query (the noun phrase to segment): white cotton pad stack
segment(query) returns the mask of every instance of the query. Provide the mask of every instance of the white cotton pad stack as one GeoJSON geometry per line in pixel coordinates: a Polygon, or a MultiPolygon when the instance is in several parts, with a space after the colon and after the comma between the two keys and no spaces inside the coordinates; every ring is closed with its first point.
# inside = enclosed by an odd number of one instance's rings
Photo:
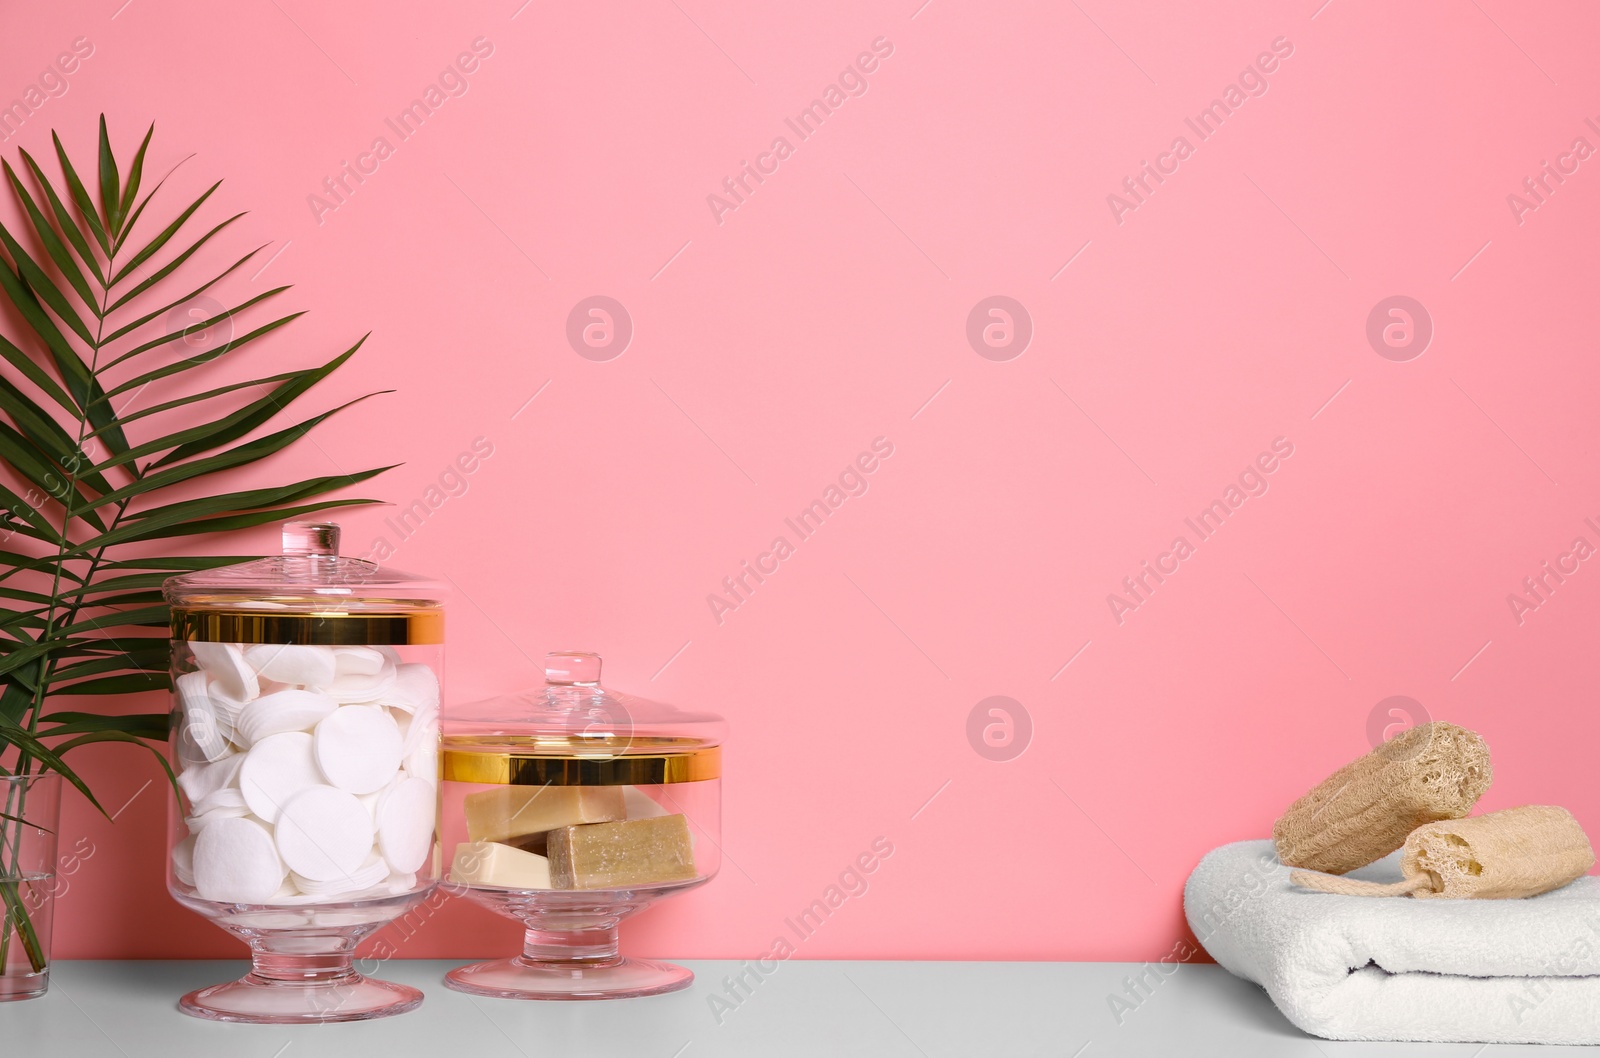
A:
{"type": "Polygon", "coordinates": [[[437,797],[439,681],[429,665],[401,662],[396,651],[386,647],[195,643],[190,644],[198,670],[177,677],[174,693],[180,720],[177,732],[178,783],[190,807],[185,819],[190,834],[172,849],[174,876],[203,899],[232,903],[301,904],[379,898],[412,890],[433,849],[437,797]]]}

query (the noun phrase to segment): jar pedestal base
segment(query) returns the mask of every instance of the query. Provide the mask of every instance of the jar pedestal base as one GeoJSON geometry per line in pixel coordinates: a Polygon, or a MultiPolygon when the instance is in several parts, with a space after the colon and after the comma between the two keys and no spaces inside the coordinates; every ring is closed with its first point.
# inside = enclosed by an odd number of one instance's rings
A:
{"type": "Polygon", "coordinates": [[[653,960],[621,958],[599,963],[556,961],[545,962],[519,957],[475,964],[458,968],[446,975],[445,984],[453,990],[481,996],[512,999],[582,1000],[629,998],[667,993],[688,987],[694,979],[693,972],[681,966],[653,960]]]}
{"type": "Polygon", "coordinates": [[[257,950],[251,972],[236,981],[211,986],[186,994],[178,1004],[184,1014],[208,1020],[262,1024],[305,1024],[366,1020],[403,1013],[419,1007],[424,994],[409,986],[368,978],[354,970],[348,952],[319,956],[290,957],[257,950]]]}

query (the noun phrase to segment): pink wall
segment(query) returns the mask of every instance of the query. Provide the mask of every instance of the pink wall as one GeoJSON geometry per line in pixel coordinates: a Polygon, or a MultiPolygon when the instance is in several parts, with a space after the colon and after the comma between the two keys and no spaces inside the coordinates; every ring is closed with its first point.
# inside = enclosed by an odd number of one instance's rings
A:
{"type": "MultiPolygon", "coordinates": [[[[344,518],[357,551],[386,536],[396,565],[454,578],[447,696],[457,702],[528,684],[545,649],[598,649],[616,687],[718,710],[730,718],[724,874],[710,887],[648,913],[626,936],[635,952],[753,958],[880,836],[894,847],[860,894],[798,948],[800,957],[1139,959],[1165,954],[1181,934],[1180,883],[1209,846],[1264,833],[1286,802],[1368,744],[1369,718],[1392,695],[1486,734],[1499,776],[1485,807],[1558,802],[1600,827],[1593,768],[1600,571],[1584,561],[1537,610],[1515,615],[1507,596],[1581,537],[1600,548],[1595,345],[1600,158],[1584,162],[1535,210],[1507,199],[1580,137],[1600,149],[1599,15],[1587,5],[1331,2],[1186,5],[824,2],[775,6],[721,2],[194,5],[104,2],[9,7],[0,36],[0,103],[15,97],[79,36],[95,50],[2,148],[45,149],[52,126],[84,154],[103,109],[124,152],[155,119],[154,170],[197,152],[170,184],[174,202],[225,176],[208,216],[249,209],[229,248],[271,242],[272,264],[229,288],[238,299],[285,281],[309,316],[217,378],[330,356],[369,328],[374,337],[320,400],[389,387],[268,469],[275,478],[403,460],[375,492],[408,505],[480,437],[494,452],[410,539],[398,539],[377,509],[344,518]],[[894,452],[746,601],[716,618],[707,597],[771,540],[880,436],[894,452]],[[593,294],[624,304],[634,331],[622,356],[595,362],[568,346],[568,313],[593,294]],[[1423,355],[1391,360],[1367,341],[1368,313],[1394,294],[1420,301],[1434,329],[1423,355]],[[969,741],[969,713],[996,694],[1027,710],[1032,742],[1015,760],[987,760],[969,741]],[[409,140],[385,125],[479,39],[489,54],[409,140]],[[1017,351],[968,344],[968,313],[995,294],[1025,306],[1032,341],[1017,351]],[[1287,455],[1209,540],[1185,524],[1274,446],[1287,455]],[[875,44],[886,57],[807,140],[785,125],[875,44]],[[1183,535],[1194,551],[1120,623],[1107,597],[1183,535]],[[793,149],[738,208],[716,209],[707,198],[782,135],[793,149]],[[307,201],[382,135],[393,151],[336,210],[307,201]],[[1204,141],[1187,123],[1231,84],[1255,91],[1204,141]],[[1107,203],[1144,161],[1176,168],[1143,202],[1107,203]]],[[[74,800],[67,829],[88,844],[62,902],[60,956],[241,956],[242,947],[169,901],[161,882],[163,800],[148,762],[110,750],[94,763],[108,805],[134,799],[113,827],[74,800]]],[[[405,956],[481,955],[514,945],[512,924],[456,903],[402,947],[405,956]]]]}

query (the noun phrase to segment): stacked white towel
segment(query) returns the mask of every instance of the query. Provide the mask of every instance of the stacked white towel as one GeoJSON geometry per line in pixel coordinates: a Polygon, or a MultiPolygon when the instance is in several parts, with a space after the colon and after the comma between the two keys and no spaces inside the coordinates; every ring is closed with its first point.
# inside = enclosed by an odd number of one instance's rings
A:
{"type": "MultiPolygon", "coordinates": [[[[1235,975],[1262,985],[1285,1016],[1302,1030],[1330,1039],[1453,1042],[1600,1044],[1600,878],[1586,877],[1562,889],[1524,900],[1418,900],[1407,897],[1370,898],[1310,892],[1293,886],[1269,839],[1230,844],[1210,852],[1191,874],[1183,895],[1189,927],[1216,961],[1235,975]]],[[[1385,882],[1401,879],[1395,856],[1350,875],[1385,882]]]]}

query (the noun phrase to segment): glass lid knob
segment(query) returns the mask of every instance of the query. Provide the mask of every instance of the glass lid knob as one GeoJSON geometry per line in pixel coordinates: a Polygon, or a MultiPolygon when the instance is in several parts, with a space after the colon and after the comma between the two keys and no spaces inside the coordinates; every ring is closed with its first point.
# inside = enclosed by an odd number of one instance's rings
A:
{"type": "Polygon", "coordinates": [[[586,652],[549,652],[545,658],[545,675],[547,684],[562,686],[579,685],[590,686],[599,685],[602,661],[599,655],[586,652]]]}
{"type": "Polygon", "coordinates": [[[338,556],[340,544],[340,528],[338,524],[329,522],[289,522],[284,525],[282,532],[282,550],[285,555],[296,556],[338,556]]]}

